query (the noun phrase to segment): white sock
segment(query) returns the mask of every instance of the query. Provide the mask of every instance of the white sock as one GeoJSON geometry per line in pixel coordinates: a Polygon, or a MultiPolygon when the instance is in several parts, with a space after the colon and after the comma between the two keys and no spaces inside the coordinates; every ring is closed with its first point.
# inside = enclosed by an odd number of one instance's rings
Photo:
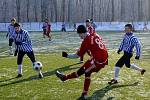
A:
{"type": "Polygon", "coordinates": [[[119,75],[120,67],[115,66],[114,71],[115,69],[115,74],[114,79],[117,80],[118,80],[119,75]]]}
{"type": "Polygon", "coordinates": [[[21,64],[19,65],[18,66],[18,74],[22,74],[22,64],[21,64]]]}
{"type": "Polygon", "coordinates": [[[13,51],[12,46],[9,46],[10,53],[14,52],[13,51]]]}
{"type": "Polygon", "coordinates": [[[142,70],[143,69],[134,64],[131,64],[130,68],[141,72],[142,70]]]}

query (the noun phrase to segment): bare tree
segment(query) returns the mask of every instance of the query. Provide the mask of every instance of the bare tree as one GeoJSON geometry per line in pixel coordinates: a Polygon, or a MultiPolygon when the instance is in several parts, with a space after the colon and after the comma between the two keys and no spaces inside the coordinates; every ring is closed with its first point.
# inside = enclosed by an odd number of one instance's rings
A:
{"type": "Polygon", "coordinates": [[[56,22],[60,21],[75,22],[82,22],[86,20],[88,18],[92,18],[96,21],[142,21],[146,21],[150,20],[150,0],[1,0],[0,5],[0,22],[7,22],[12,17],[16,17],[18,21],[24,22],[35,21],[42,21],[47,17],[52,21],[56,22]]]}

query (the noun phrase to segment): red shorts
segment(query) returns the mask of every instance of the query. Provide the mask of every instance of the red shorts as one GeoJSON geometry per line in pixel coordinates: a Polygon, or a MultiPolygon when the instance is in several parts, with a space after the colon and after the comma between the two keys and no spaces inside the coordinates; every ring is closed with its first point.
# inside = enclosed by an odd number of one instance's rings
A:
{"type": "Polygon", "coordinates": [[[87,60],[85,64],[82,66],[87,74],[87,72],[97,72],[101,69],[105,67],[105,64],[106,66],[108,61],[106,61],[106,63],[99,64],[94,61],[94,59],[89,59],[91,60],[87,60]]]}

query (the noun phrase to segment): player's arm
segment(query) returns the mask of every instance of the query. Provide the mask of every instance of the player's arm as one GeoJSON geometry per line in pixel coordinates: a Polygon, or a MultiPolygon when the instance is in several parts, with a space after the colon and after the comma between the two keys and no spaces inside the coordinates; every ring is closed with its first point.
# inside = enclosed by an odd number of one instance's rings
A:
{"type": "Polygon", "coordinates": [[[141,54],[141,45],[140,41],[136,38],[134,39],[134,43],[136,50],[136,55],[135,59],[139,59],[141,54]]]}
{"type": "Polygon", "coordinates": [[[78,58],[80,57],[76,54],[69,54],[66,52],[62,52],[62,57],[71,58],[71,59],[78,58]]]}
{"type": "Polygon", "coordinates": [[[117,52],[119,55],[121,51],[122,51],[124,43],[123,44],[124,40],[124,38],[121,43],[117,52]]]}
{"type": "Polygon", "coordinates": [[[80,49],[76,52],[78,53],[71,54],[65,53],[67,52],[62,52],[62,56],[68,58],[78,58],[84,55],[88,50],[88,43],[89,45],[88,40],[84,40],[82,43],[80,49]]]}

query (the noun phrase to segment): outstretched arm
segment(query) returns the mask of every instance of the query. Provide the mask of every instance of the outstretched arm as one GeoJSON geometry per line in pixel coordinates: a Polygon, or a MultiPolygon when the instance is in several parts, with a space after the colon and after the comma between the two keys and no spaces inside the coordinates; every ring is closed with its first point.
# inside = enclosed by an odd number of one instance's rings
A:
{"type": "Polygon", "coordinates": [[[62,52],[62,57],[71,58],[71,59],[78,58],[80,57],[76,54],[69,54],[66,52],[62,52]]]}

